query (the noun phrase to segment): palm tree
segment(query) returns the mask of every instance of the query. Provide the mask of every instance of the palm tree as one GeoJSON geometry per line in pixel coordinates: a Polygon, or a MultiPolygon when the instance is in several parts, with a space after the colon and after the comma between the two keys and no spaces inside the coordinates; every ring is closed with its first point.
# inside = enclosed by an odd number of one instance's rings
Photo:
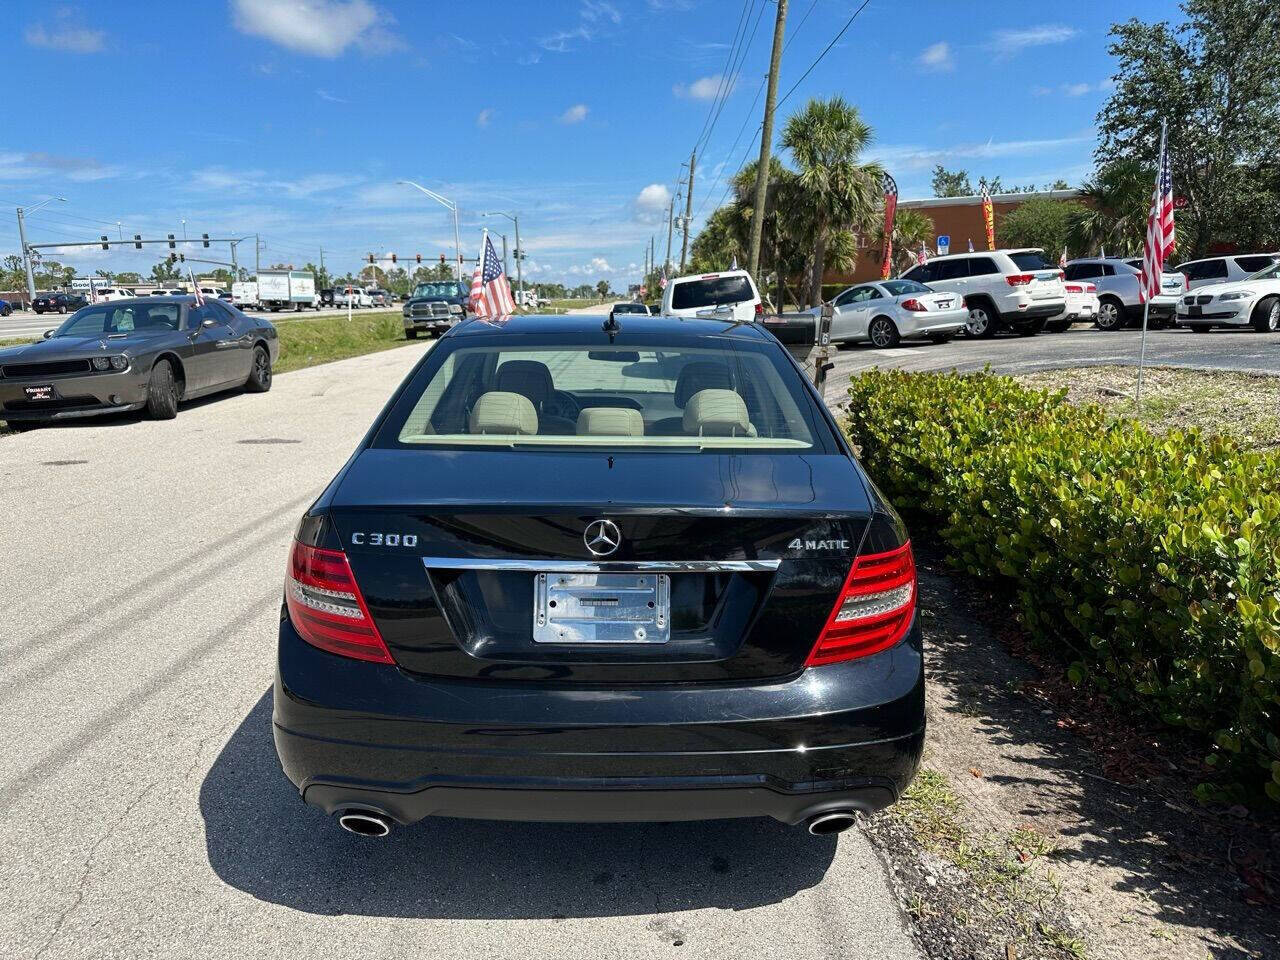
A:
{"type": "Polygon", "coordinates": [[[811,255],[807,303],[821,303],[821,286],[833,233],[843,230],[859,230],[871,222],[880,199],[881,168],[876,163],[859,163],[859,156],[872,139],[872,130],[862,119],[857,108],[838,95],[826,100],[812,99],[806,107],[789,117],[783,129],[782,144],[791,154],[798,168],[798,184],[803,196],[803,208],[811,219],[811,255]]]}
{"type": "Polygon", "coordinates": [[[1100,168],[1093,179],[1080,186],[1081,197],[1088,209],[1073,220],[1068,235],[1068,248],[1078,255],[1109,247],[1117,254],[1133,253],[1141,250],[1151,198],[1153,178],[1139,162],[1125,159],[1111,162],[1100,168]]]}
{"type": "MultiPolygon", "coordinates": [[[[909,208],[903,209],[899,208],[895,214],[892,236],[893,244],[891,270],[896,273],[904,272],[916,263],[917,252],[921,246],[929,244],[935,236],[935,224],[929,217],[917,210],[909,208]]],[[[875,234],[879,248],[883,252],[885,243],[883,222],[875,234]]]]}

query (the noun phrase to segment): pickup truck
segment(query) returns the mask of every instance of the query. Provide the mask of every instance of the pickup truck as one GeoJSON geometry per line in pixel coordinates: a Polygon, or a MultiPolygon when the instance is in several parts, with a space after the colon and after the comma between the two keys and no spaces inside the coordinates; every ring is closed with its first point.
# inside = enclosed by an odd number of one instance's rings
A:
{"type": "Polygon", "coordinates": [[[470,292],[468,284],[461,281],[437,281],[417,284],[401,310],[407,339],[415,339],[420,331],[429,335],[438,335],[466,317],[470,292]]]}

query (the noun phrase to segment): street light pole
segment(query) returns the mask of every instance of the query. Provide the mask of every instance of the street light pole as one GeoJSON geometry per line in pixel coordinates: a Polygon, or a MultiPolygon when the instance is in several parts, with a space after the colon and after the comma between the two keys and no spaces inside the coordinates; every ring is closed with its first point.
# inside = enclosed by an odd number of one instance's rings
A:
{"type": "Polygon", "coordinates": [[[458,211],[456,203],[427,188],[415,182],[407,180],[398,180],[398,184],[408,185],[413,187],[444,206],[452,212],[453,216],[455,239],[455,255],[456,279],[460,282],[462,278],[462,261],[460,249],[460,241],[458,211]]]}
{"type": "MultiPolygon", "coordinates": [[[[514,253],[517,271],[517,288],[518,292],[517,301],[519,306],[524,306],[524,293],[522,269],[523,252],[520,241],[519,226],[519,214],[501,211],[490,211],[479,214],[484,218],[491,216],[502,216],[512,221],[514,225],[515,243],[515,249],[514,253]]],[[[505,268],[505,255],[504,257],[504,270],[505,268]]]]}
{"type": "Polygon", "coordinates": [[[24,222],[25,214],[30,213],[55,200],[62,202],[67,202],[65,197],[50,197],[26,210],[21,207],[16,207],[17,223],[26,277],[29,301],[34,301],[36,294],[30,249],[25,238],[25,226],[24,222]]]}

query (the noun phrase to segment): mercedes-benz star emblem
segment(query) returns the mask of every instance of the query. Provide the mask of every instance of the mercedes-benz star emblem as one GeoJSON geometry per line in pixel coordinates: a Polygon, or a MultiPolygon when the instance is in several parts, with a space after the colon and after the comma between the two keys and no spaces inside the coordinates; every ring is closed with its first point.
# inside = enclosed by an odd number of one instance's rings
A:
{"type": "Polygon", "coordinates": [[[595,556],[606,556],[614,552],[620,544],[622,539],[619,529],[615,523],[609,520],[603,519],[591,522],[584,530],[583,539],[588,550],[595,556]]]}

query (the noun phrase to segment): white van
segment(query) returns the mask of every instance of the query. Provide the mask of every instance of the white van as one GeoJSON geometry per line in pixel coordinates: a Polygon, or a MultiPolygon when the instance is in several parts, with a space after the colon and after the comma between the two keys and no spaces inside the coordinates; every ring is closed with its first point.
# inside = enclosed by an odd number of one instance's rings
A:
{"type": "Polygon", "coordinates": [[[669,281],[663,293],[661,314],[665,316],[717,318],[738,322],[754,322],[763,316],[762,299],[749,273],[744,270],[729,270],[721,272],[675,278],[669,281]]]}

